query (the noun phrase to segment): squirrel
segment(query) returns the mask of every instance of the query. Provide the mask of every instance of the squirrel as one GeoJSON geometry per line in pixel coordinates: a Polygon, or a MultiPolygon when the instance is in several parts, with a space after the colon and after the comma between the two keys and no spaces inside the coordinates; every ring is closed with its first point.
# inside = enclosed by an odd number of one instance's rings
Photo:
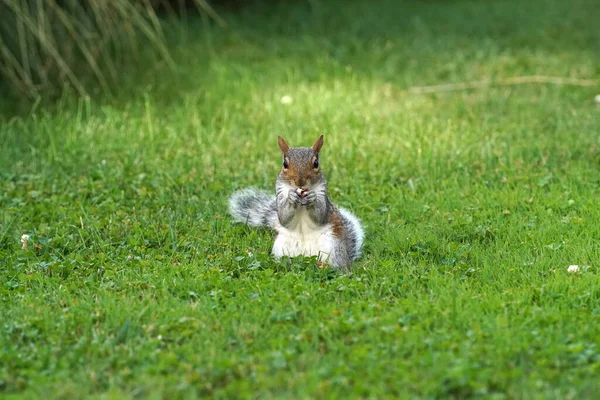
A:
{"type": "Polygon", "coordinates": [[[323,144],[322,134],[311,147],[290,147],[282,137],[278,135],[278,143],[283,155],[282,167],[276,181],[276,192],[275,196],[265,191],[252,188],[248,188],[237,191],[229,198],[229,211],[235,221],[245,223],[251,226],[273,228],[277,234],[271,253],[277,258],[284,256],[317,256],[320,265],[326,263],[335,269],[349,269],[353,261],[361,257],[361,250],[364,237],[364,232],[359,219],[349,211],[332,203],[327,195],[327,183],[322,173],[319,155],[323,144]]]}

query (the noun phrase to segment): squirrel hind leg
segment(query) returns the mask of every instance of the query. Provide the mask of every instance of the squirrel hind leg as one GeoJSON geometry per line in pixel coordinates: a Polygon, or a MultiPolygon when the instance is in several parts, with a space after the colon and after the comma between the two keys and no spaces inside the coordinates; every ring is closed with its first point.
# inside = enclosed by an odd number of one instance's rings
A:
{"type": "Polygon", "coordinates": [[[345,245],[345,243],[339,243],[331,254],[327,262],[333,269],[342,270],[350,270],[351,265],[352,261],[349,255],[348,250],[345,245]]]}

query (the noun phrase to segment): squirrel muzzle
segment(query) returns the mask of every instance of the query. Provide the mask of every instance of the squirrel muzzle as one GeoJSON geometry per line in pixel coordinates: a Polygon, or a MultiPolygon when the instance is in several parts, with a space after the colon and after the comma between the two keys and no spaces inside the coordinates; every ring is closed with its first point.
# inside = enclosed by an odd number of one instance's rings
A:
{"type": "Polygon", "coordinates": [[[301,176],[298,176],[295,183],[297,187],[302,189],[306,188],[307,180],[307,179],[301,176]]]}

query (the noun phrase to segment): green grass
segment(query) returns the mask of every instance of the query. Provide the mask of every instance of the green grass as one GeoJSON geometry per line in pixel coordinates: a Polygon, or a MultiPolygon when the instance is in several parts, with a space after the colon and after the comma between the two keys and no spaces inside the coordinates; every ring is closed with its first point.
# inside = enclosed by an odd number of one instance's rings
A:
{"type": "Polygon", "coordinates": [[[0,130],[0,397],[188,398],[197,396],[273,398],[398,397],[596,398],[600,392],[600,108],[591,101],[600,87],[524,85],[412,96],[404,91],[412,86],[537,74],[600,80],[600,10],[594,1],[456,1],[318,3],[281,5],[281,9],[248,8],[237,15],[223,15],[231,25],[227,32],[194,20],[166,31],[178,66],[174,72],[160,66],[123,77],[123,92],[111,100],[65,99],[55,106],[40,106],[14,117],[6,100],[0,130]],[[353,210],[367,226],[364,257],[348,275],[317,269],[311,259],[274,261],[269,255],[273,233],[233,224],[227,214],[226,200],[233,190],[250,185],[273,189],[280,162],[276,134],[281,134],[293,145],[310,145],[320,133],[325,135],[322,161],[333,201],[353,210]],[[591,266],[579,274],[567,273],[570,264],[591,266]],[[29,249],[21,250],[20,236],[31,235],[29,249]],[[284,94],[293,97],[292,105],[279,102],[284,94]]]}

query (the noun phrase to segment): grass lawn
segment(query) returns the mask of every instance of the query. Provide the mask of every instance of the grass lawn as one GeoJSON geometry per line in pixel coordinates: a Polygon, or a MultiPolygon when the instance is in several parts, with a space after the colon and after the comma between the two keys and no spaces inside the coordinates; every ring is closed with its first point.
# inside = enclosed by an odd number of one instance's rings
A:
{"type": "Polygon", "coordinates": [[[600,397],[600,106],[592,103],[600,86],[524,84],[418,95],[407,93],[408,87],[537,75],[600,80],[600,8],[595,0],[298,2],[273,8],[250,7],[236,14],[223,14],[231,26],[226,31],[193,18],[166,29],[177,70],[158,66],[123,75],[123,91],[114,99],[63,99],[57,106],[39,106],[15,116],[8,101],[0,109],[0,397],[15,398],[189,398],[208,395],[224,398],[470,397],[583,399],[600,397]],[[274,234],[232,223],[226,212],[228,195],[246,185],[272,189],[280,167],[277,133],[294,145],[311,145],[320,133],[326,135],[321,160],[333,201],[356,212],[367,228],[364,256],[348,274],[316,269],[311,259],[275,260],[269,256],[274,234]],[[566,272],[570,264],[590,267],[577,273],[566,272]],[[27,250],[21,249],[21,234],[31,235],[27,250]]]}

